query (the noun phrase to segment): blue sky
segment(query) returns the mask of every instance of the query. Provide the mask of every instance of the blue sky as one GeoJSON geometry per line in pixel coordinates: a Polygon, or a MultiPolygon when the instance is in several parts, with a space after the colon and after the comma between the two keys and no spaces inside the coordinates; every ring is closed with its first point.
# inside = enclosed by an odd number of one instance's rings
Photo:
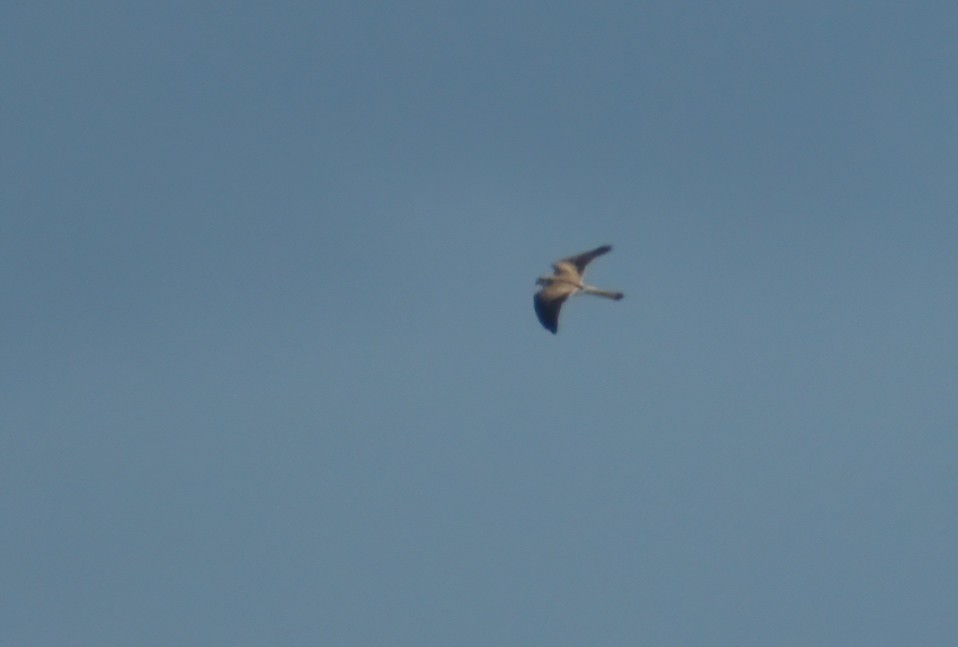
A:
{"type": "Polygon", "coordinates": [[[751,645],[952,645],[958,632],[958,335],[958,84],[958,8],[952,2],[223,3],[21,3],[0,9],[1,149],[0,285],[5,306],[0,372],[0,639],[10,645],[751,645]],[[583,297],[568,305],[557,337],[538,327],[532,308],[534,281],[554,259],[607,242],[616,249],[590,267],[590,282],[627,293],[619,304],[583,297]]]}

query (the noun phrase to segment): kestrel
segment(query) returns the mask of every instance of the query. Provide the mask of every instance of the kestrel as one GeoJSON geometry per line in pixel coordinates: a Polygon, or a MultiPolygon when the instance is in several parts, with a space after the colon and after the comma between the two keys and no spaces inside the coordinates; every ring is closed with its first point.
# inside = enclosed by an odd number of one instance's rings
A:
{"type": "Polygon", "coordinates": [[[540,322],[545,328],[555,334],[557,333],[559,315],[562,304],[571,296],[578,294],[590,294],[618,301],[624,297],[623,293],[602,290],[583,283],[583,276],[586,266],[595,258],[612,250],[611,245],[605,245],[584,253],[559,260],[552,264],[554,275],[537,278],[536,284],[543,287],[535,294],[534,301],[535,311],[540,322]]]}

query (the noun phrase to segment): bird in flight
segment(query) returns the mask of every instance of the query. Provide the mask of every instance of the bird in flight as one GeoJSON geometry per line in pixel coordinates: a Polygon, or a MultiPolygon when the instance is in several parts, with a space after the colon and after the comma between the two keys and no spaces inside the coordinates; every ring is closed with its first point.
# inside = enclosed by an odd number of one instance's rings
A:
{"type": "Polygon", "coordinates": [[[534,305],[536,314],[543,327],[555,334],[557,333],[559,315],[562,304],[571,296],[578,294],[590,294],[618,301],[624,297],[623,293],[603,290],[588,285],[583,282],[583,276],[586,266],[595,258],[611,251],[611,245],[604,245],[587,252],[559,260],[552,264],[554,275],[537,278],[536,284],[543,287],[534,295],[534,305]]]}

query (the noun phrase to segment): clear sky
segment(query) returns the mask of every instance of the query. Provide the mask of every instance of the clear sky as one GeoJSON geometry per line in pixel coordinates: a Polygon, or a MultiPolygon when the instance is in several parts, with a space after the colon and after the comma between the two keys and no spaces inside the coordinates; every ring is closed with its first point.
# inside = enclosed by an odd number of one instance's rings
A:
{"type": "Polygon", "coordinates": [[[189,2],[18,2],[0,8],[0,328],[0,642],[6,645],[518,645],[955,645],[958,621],[958,3],[949,2],[686,2],[189,2]],[[590,267],[590,282],[627,293],[620,303],[581,296],[566,306],[557,337],[540,328],[532,310],[534,281],[556,258],[607,243],[616,248],[590,267]]]}

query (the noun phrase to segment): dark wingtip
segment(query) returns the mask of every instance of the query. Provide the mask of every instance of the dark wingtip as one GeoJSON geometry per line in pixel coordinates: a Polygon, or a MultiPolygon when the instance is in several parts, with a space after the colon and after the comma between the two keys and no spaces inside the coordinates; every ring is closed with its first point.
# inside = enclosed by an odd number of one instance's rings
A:
{"type": "Polygon", "coordinates": [[[535,312],[540,323],[544,328],[553,334],[557,334],[558,322],[558,312],[552,312],[544,303],[540,297],[540,293],[537,293],[533,299],[535,312]]]}

